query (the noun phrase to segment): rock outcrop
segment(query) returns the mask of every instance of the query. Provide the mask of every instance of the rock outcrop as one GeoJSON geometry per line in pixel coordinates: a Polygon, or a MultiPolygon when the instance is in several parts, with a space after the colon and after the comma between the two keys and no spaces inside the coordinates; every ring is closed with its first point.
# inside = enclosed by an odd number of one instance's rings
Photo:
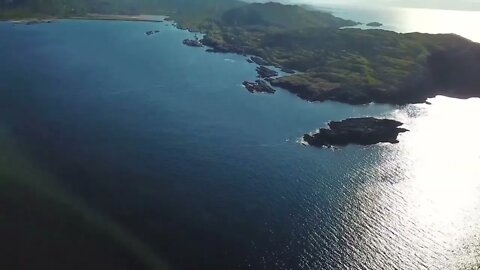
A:
{"type": "Polygon", "coordinates": [[[337,122],[333,121],[328,124],[328,128],[323,128],[319,130],[319,132],[312,135],[308,134],[304,135],[303,140],[310,145],[318,147],[343,146],[350,144],[367,145],[371,145],[384,142],[385,143],[398,143],[397,136],[398,138],[399,133],[407,132],[409,130],[399,127],[403,125],[403,123],[394,120],[386,119],[379,119],[371,117],[366,118],[352,118],[337,122]]]}
{"type": "Polygon", "coordinates": [[[275,89],[272,88],[266,81],[262,80],[257,80],[254,82],[245,81],[241,84],[250,92],[253,93],[257,92],[264,93],[268,93],[272,94],[275,93],[275,89]]]}
{"type": "Polygon", "coordinates": [[[278,76],[278,72],[275,71],[268,68],[264,66],[260,66],[256,68],[256,69],[258,76],[258,77],[263,78],[269,78],[278,76]]]}
{"type": "Polygon", "coordinates": [[[161,31],[157,30],[149,30],[151,31],[147,31],[144,33],[148,36],[155,35],[153,34],[157,34],[161,31]]]}
{"type": "Polygon", "coordinates": [[[193,39],[185,39],[184,41],[183,39],[183,44],[188,46],[195,47],[203,47],[203,45],[199,40],[193,39]]]}
{"type": "Polygon", "coordinates": [[[383,24],[378,22],[372,22],[365,24],[370,27],[379,27],[383,26],[383,24]]]}

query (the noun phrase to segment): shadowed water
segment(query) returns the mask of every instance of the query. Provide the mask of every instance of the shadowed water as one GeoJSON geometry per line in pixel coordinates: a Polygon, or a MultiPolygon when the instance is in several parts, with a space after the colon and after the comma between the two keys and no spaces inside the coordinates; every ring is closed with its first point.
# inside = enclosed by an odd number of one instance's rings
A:
{"type": "MultiPolygon", "coordinates": [[[[55,195],[43,190],[37,192],[89,218],[83,218],[114,243],[148,267],[154,268],[166,262],[174,269],[477,269],[480,258],[480,145],[477,139],[480,135],[476,119],[480,109],[480,99],[458,100],[440,97],[431,100],[432,104],[397,107],[384,105],[352,106],[335,103],[308,103],[282,90],[273,95],[250,94],[241,85],[241,81],[255,79],[255,66],[241,56],[228,54],[213,54],[181,45],[182,40],[193,35],[168,25],[148,23],[77,21],[62,21],[51,24],[29,26],[0,23],[0,118],[10,140],[17,144],[6,152],[26,162],[15,162],[16,166],[2,166],[2,174],[29,179],[17,187],[49,184],[55,186],[55,195]],[[391,117],[403,121],[411,131],[400,136],[400,144],[365,147],[353,146],[332,150],[304,147],[296,142],[302,134],[323,126],[328,121],[357,116],[391,117]],[[147,37],[145,31],[159,29],[159,34],[147,37]],[[38,170],[47,176],[35,178],[38,170]]],[[[65,250],[80,254],[82,249],[66,245],[65,250]]],[[[0,220],[0,224],[15,224],[15,220],[0,220]]],[[[48,230],[46,226],[31,230],[48,230]]],[[[52,217],[62,220],[63,215],[52,217]]]]}

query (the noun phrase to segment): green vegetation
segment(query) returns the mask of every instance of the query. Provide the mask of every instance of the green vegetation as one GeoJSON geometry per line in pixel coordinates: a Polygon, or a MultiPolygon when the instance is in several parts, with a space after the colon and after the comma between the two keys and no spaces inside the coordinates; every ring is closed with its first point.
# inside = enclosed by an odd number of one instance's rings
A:
{"type": "Polygon", "coordinates": [[[49,17],[53,16],[58,17],[81,16],[90,13],[115,14],[133,15],[140,14],[152,14],[169,15],[181,17],[192,16],[192,19],[203,19],[237,6],[243,4],[235,0],[0,0],[0,19],[26,18],[37,17],[49,17]]]}
{"type": "Polygon", "coordinates": [[[367,23],[366,25],[372,27],[379,27],[383,26],[383,24],[378,22],[369,22],[371,23],[367,23]]]}
{"type": "Polygon", "coordinates": [[[350,26],[358,24],[356,22],[344,20],[327,13],[322,13],[315,11],[307,10],[299,6],[291,5],[286,5],[270,2],[265,4],[256,3],[245,5],[226,11],[221,17],[221,23],[223,26],[236,27],[260,26],[267,27],[276,27],[290,29],[299,29],[313,27],[340,27],[350,25],[350,26]]]}
{"type": "MultiPolygon", "coordinates": [[[[327,13],[305,9],[299,6],[274,3],[261,4],[257,3],[250,4],[234,0],[42,0],[0,0],[0,18],[41,15],[65,17],[90,13],[129,14],[155,14],[168,15],[177,22],[180,28],[206,33],[202,42],[219,52],[230,52],[260,56],[273,65],[303,72],[302,74],[281,78],[272,82],[310,100],[320,100],[331,99],[353,103],[363,103],[372,101],[398,103],[394,100],[407,90],[413,98],[400,101],[403,102],[421,101],[430,94],[432,88],[445,88],[445,85],[437,85],[431,79],[432,68],[429,64],[432,54],[478,47],[475,43],[455,35],[403,34],[382,30],[363,30],[344,27],[356,25],[353,21],[341,19],[327,13]],[[358,96],[362,98],[351,100],[347,95],[358,96]],[[337,91],[333,98],[332,91],[337,91]]],[[[468,58],[469,53],[476,54],[476,50],[461,55],[459,61],[451,61],[454,65],[468,58]]],[[[450,84],[458,82],[452,77],[450,84]]],[[[474,79],[470,84],[477,85],[474,79]]]]}

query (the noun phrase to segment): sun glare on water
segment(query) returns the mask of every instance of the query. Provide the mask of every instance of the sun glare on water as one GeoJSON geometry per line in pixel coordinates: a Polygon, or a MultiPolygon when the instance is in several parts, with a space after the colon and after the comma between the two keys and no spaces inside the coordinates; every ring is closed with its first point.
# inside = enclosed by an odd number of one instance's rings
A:
{"type": "MultiPolygon", "coordinates": [[[[341,269],[400,269],[405,270],[456,269],[480,269],[480,126],[477,118],[480,113],[480,99],[461,100],[439,96],[430,100],[432,105],[410,105],[388,112],[383,117],[396,119],[405,123],[404,127],[411,131],[400,135],[398,145],[384,144],[364,148],[352,147],[343,150],[353,154],[358,153],[361,160],[349,164],[354,172],[341,180],[347,187],[348,196],[341,200],[335,212],[335,228],[329,231],[320,225],[311,229],[309,235],[313,246],[318,246],[317,254],[325,254],[321,247],[327,246],[331,249],[328,254],[334,254],[325,262],[334,261],[329,269],[339,269],[338,262],[342,265],[341,269]]],[[[322,215],[314,216],[312,220],[321,221],[322,215]]],[[[307,269],[319,269],[314,265],[307,269]]],[[[304,256],[308,260],[310,252],[304,256]]]]}
{"type": "Polygon", "coordinates": [[[395,188],[402,196],[404,203],[395,205],[393,213],[403,213],[409,221],[399,223],[400,227],[395,228],[395,222],[392,229],[401,233],[412,246],[428,255],[423,257],[426,265],[438,265],[442,269],[459,269],[479,266],[478,261],[478,253],[480,242],[480,128],[478,120],[480,105],[480,99],[459,100],[443,97],[437,97],[432,100],[432,105],[413,105],[397,112],[397,118],[405,121],[411,131],[402,137],[397,156],[403,167],[404,179],[398,182],[395,188]]]}
{"type": "Polygon", "coordinates": [[[460,35],[476,42],[480,42],[480,31],[478,31],[478,26],[480,18],[480,12],[476,11],[439,10],[423,9],[404,9],[399,18],[402,22],[403,27],[409,31],[413,31],[431,33],[454,33],[460,35]]]}

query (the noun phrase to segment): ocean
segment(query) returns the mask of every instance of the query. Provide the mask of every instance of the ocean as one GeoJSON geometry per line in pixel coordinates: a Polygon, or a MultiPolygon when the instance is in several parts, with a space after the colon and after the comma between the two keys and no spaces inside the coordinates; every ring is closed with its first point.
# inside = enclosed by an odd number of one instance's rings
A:
{"type": "Polygon", "coordinates": [[[328,12],[345,19],[349,19],[364,24],[357,27],[364,29],[375,29],[378,27],[370,27],[365,25],[371,22],[379,22],[384,25],[377,28],[403,33],[416,32],[438,34],[456,34],[476,42],[480,42],[480,33],[476,26],[480,24],[480,11],[455,10],[435,9],[417,8],[395,7],[370,5],[325,4],[313,6],[313,8],[328,12]]]}
{"type": "Polygon", "coordinates": [[[242,87],[241,81],[256,79],[255,66],[239,55],[207,53],[202,49],[183,46],[182,40],[194,35],[165,23],[156,23],[62,20],[53,23],[26,26],[0,23],[0,170],[0,230],[3,234],[0,246],[0,266],[4,269],[40,268],[50,269],[477,269],[480,265],[480,132],[477,117],[480,112],[480,99],[459,100],[440,96],[429,100],[431,104],[401,106],[377,105],[354,106],[332,102],[310,103],[280,89],[273,95],[251,94],[242,87]],[[399,136],[400,144],[383,144],[365,147],[353,145],[337,149],[318,149],[301,145],[298,141],[302,135],[324,126],[329,121],[361,116],[387,117],[402,121],[410,131],[399,136]],[[160,30],[157,35],[145,36],[147,30],[160,30]]]}

